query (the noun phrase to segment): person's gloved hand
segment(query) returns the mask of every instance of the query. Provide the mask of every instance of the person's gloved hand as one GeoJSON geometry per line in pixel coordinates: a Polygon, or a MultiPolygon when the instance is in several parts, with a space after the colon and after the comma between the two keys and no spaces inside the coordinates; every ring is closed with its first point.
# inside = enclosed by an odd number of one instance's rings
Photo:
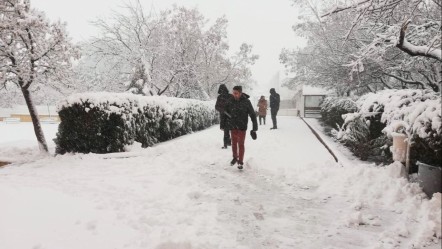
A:
{"type": "Polygon", "coordinates": [[[250,134],[253,140],[256,140],[257,138],[257,136],[256,131],[252,130],[251,129],[250,134]]]}

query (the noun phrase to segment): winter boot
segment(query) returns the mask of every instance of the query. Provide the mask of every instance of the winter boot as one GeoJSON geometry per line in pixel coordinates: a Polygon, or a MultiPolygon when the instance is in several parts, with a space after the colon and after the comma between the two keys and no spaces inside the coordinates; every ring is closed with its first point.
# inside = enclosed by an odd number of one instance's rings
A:
{"type": "Polygon", "coordinates": [[[238,169],[243,169],[243,162],[239,161],[238,162],[238,169]]]}
{"type": "Polygon", "coordinates": [[[235,165],[237,162],[237,158],[233,158],[231,162],[231,166],[235,165]]]}

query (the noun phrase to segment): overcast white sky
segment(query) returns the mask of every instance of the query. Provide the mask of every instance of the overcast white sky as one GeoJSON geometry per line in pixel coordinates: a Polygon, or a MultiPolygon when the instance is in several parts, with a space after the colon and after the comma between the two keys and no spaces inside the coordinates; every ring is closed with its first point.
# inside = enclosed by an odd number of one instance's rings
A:
{"type": "MultiPolygon", "coordinates": [[[[228,30],[228,37],[230,48],[237,51],[241,43],[245,42],[253,45],[255,53],[260,55],[260,60],[252,67],[253,77],[261,86],[268,84],[270,80],[279,70],[283,71],[283,67],[279,63],[279,53],[283,47],[292,48],[303,45],[304,41],[300,38],[296,37],[291,28],[297,19],[297,10],[290,0],[140,0],[147,11],[153,6],[158,11],[171,7],[174,3],[181,6],[197,7],[206,18],[213,20],[220,16],[225,15],[229,21],[228,30]]],[[[67,22],[67,28],[74,41],[80,41],[94,35],[95,29],[89,22],[99,17],[109,16],[111,10],[117,10],[126,0],[77,0],[73,1],[61,0],[30,0],[33,7],[46,12],[47,16],[52,20],[60,19],[67,22]]]]}

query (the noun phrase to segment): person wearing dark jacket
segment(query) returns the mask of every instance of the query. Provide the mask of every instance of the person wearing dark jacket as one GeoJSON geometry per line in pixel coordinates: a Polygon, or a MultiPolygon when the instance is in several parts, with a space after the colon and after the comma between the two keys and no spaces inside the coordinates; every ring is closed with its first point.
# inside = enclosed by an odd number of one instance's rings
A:
{"type": "Polygon", "coordinates": [[[256,132],[258,129],[256,114],[247,94],[242,93],[242,86],[235,86],[233,89],[233,96],[230,98],[225,107],[225,113],[229,118],[228,123],[224,124],[224,127],[228,127],[231,131],[232,145],[233,158],[231,162],[232,166],[238,162],[238,169],[243,169],[243,162],[245,149],[244,145],[249,115],[251,119],[253,124],[251,134],[252,138],[256,139],[256,132]]]}
{"type": "Polygon", "coordinates": [[[232,96],[229,92],[225,84],[221,84],[219,87],[217,100],[215,105],[215,109],[220,113],[220,129],[224,131],[223,142],[224,146],[222,148],[226,150],[227,146],[231,145],[231,140],[230,136],[229,129],[225,127],[228,120],[227,121],[228,118],[225,113],[225,106],[227,102],[231,97],[232,96]]]}
{"type": "Polygon", "coordinates": [[[270,129],[277,129],[277,121],[276,117],[279,110],[280,104],[280,95],[277,93],[276,92],[274,88],[271,88],[270,91],[270,100],[271,116],[273,124],[273,127],[270,129]]]}

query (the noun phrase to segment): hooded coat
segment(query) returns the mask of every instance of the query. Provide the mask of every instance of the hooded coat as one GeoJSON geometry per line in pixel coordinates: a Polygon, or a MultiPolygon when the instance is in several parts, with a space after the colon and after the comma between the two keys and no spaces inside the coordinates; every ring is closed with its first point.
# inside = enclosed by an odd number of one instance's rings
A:
{"type": "Polygon", "coordinates": [[[225,112],[228,117],[228,122],[225,124],[230,130],[234,129],[243,130],[247,130],[248,125],[248,121],[249,115],[252,121],[253,125],[252,131],[257,131],[258,129],[256,114],[252,105],[249,99],[249,95],[242,93],[240,98],[237,101],[232,95],[229,99],[225,107],[225,112]]]}
{"type": "Polygon", "coordinates": [[[221,84],[219,87],[218,92],[219,96],[218,94],[217,100],[215,106],[215,108],[218,112],[223,113],[224,113],[224,109],[227,102],[231,96],[229,93],[227,88],[225,84],[221,84]]]}
{"type": "Polygon", "coordinates": [[[227,88],[225,84],[221,84],[219,87],[218,92],[219,96],[218,94],[217,100],[215,105],[215,109],[220,113],[220,127],[221,129],[225,129],[226,128],[225,126],[227,123],[227,117],[225,114],[225,107],[230,97],[232,97],[231,93],[230,95],[227,88]]]}
{"type": "Polygon", "coordinates": [[[277,111],[278,109],[279,111],[280,103],[280,95],[276,93],[275,89],[273,88],[271,88],[270,91],[270,108],[277,111]]]}

